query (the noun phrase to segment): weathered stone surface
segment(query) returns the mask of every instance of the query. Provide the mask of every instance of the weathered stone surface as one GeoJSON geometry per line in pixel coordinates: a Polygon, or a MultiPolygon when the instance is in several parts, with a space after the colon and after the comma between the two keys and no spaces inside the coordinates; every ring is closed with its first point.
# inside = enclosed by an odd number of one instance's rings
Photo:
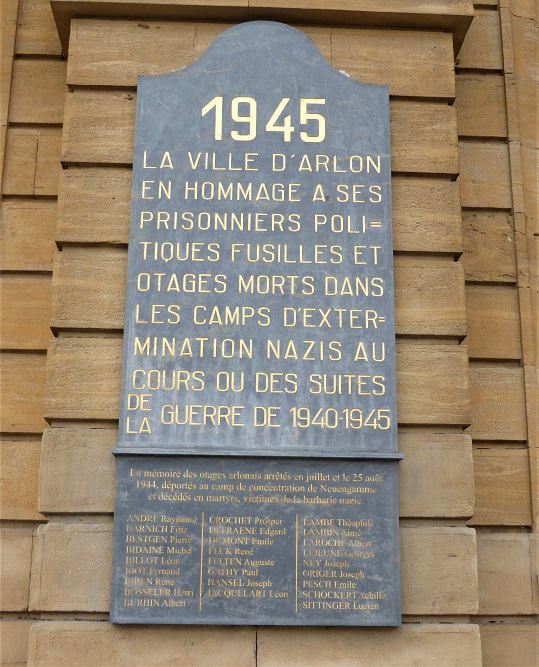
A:
{"type": "MultiPolygon", "coordinates": [[[[71,25],[69,60],[69,83],[74,85],[135,86],[139,74],[159,74],[177,70],[189,64],[204,52],[215,38],[231,25],[200,22],[165,22],[145,21],[143,30],[138,22],[100,19],[75,19],[71,25]]],[[[327,60],[337,69],[347,71],[351,77],[367,83],[384,83],[390,86],[391,95],[451,98],[454,94],[453,57],[452,41],[449,33],[382,30],[367,28],[341,28],[305,26],[298,28],[313,40],[327,60]]]]}
{"type": "Polygon", "coordinates": [[[464,253],[461,260],[464,266],[466,281],[516,282],[515,240],[511,213],[503,211],[469,211],[462,214],[464,253]]]}
{"type": "Polygon", "coordinates": [[[114,504],[114,459],[112,451],[117,441],[117,431],[112,429],[85,428],[52,428],[45,431],[42,445],[43,449],[40,475],[39,498],[39,508],[45,513],[91,513],[112,512],[114,504]]]}
{"type": "Polygon", "coordinates": [[[348,629],[330,629],[326,631],[310,629],[295,630],[282,628],[278,629],[262,628],[258,631],[257,667],[301,667],[305,666],[328,667],[351,667],[355,666],[382,667],[479,667],[481,663],[481,652],[478,627],[471,625],[430,625],[406,625],[392,629],[364,629],[360,632],[348,629]]]}
{"type": "Polygon", "coordinates": [[[162,667],[166,665],[182,667],[256,667],[256,630],[249,628],[143,627],[115,626],[101,622],[40,622],[31,627],[28,665],[32,667],[74,667],[162,667]]]}
{"type": "Polygon", "coordinates": [[[31,275],[18,273],[2,275],[0,281],[0,289],[2,296],[0,336],[2,348],[13,350],[46,350],[51,333],[49,325],[50,317],[51,283],[50,276],[41,274],[31,275]]]}
{"type": "Polygon", "coordinates": [[[61,169],[60,158],[61,128],[52,126],[24,126],[18,127],[9,127],[7,134],[2,191],[5,195],[33,195],[56,196],[58,192],[58,181],[61,169]]]}
{"type": "Polygon", "coordinates": [[[31,528],[11,529],[0,529],[0,610],[5,611],[23,611],[28,609],[28,602],[33,531],[31,528]]]}
{"type": "Polygon", "coordinates": [[[2,643],[0,659],[2,667],[25,667],[27,663],[29,631],[33,621],[31,620],[9,619],[2,619],[0,622],[0,635],[2,639],[2,643]]]}
{"type": "Polygon", "coordinates": [[[466,286],[466,307],[468,327],[467,341],[470,358],[497,359],[515,359],[520,360],[522,356],[521,346],[518,291],[514,285],[480,285],[474,284],[466,286]]]}
{"type": "Polygon", "coordinates": [[[477,535],[477,553],[479,584],[479,615],[508,615],[531,614],[534,612],[531,587],[531,578],[530,545],[528,535],[520,533],[486,533],[477,535]]]}
{"type": "Polygon", "coordinates": [[[470,524],[476,526],[480,525],[501,526],[531,526],[530,469],[528,451],[524,448],[517,448],[499,443],[479,442],[473,453],[473,470],[475,481],[475,505],[473,518],[470,524]]]}
{"type": "Polygon", "coordinates": [[[467,528],[433,527],[401,527],[401,578],[403,605],[402,610],[403,614],[473,614],[477,612],[477,573],[475,531],[467,528]]]}
{"type": "Polygon", "coordinates": [[[108,605],[110,574],[112,524],[49,524],[39,527],[35,541],[32,563],[32,573],[30,597],[30,609],[37,610],[107,611],[108,605]]]}
{"type": "Polygon", "coordinates": [[[483,667],[536,667],[539,660],[538,626],[534,622],[525,624],[517,624],[503,623],[484,625],[479,626],[480,631],[483,662],[483,667]]]}
{"type": "Polygon", "coordinates": [[[511,188],[511,179],[509,165],[509,154],[506,144],[492,141],[477,142],[463,139],[459,143],[459,161],[461,170],[459,178],[462,206],[467,207],[497,208],[510,209],[512,205],[511,188]]]}
{"type": "Polygon", "coordinates": [[[37,512],[37,493],[41,444],[39,440],[25,441],[15,441],[3,440],[0,444],[0,518],[12,520],[38,520],[44,518],[37,512]]]}
{"type": "Polygon", "coordinates": [[[399,433],[399,449],[405,458],[399,463],[399,509],[401,517],[468,517],[473,514],[474,502],[474,485],[471,438],[467,435],[448,433],[435,433],[421,431],[399,433]]]}
{"type": "Polygon", "coordinates": [[[461,74],[456,77],[456,95],[455,106],[457,110],[457,123],[459,136],[492,137],[507,137],[507,120],[504,89],[504,81],[501,75],[475,74],[461,74]]]}
{"type": "Polygon", "coordinates": [[[470,366],[470,382],[472,401],[472,411],[471,432],[474,440],[486,440],[525,441],[527,437],[526,410],[525,404],[524,377],[522,368],[513,362],[471,361],[470,366]]]}
{"type": "Polygon", "coordinates": [[[57,206],[55,201],[47,200],[30,200],[18,199],[13,201],[7,200],[1,203],[0,240],[0,254],[3,270],[22,271],[51,271],[53,257],[57,206]]]}
{"type": "Polygon", "coordinates": [[[3,352],[0,355],[0,393],[2,397],[2,409],[0,415],[1,430],[5,433],[41,433],[46,425],[43,415],[43,405],[45,381],[46,354],[41,352],[31,353],[3,352]]]}
{"type": "Polygon", "coordinates": [[[49,0],[21,0],[19,4],[19,9],[16,38],[16,54],[60,55],[61,51],[60,43],[49,0]]]}
{"type": "Polygon", "coordinates": [[[177,667],[250,667],[299,666],[326,667],[349,667],[353,665],[415,667],[479,667],[481,663],[481,650],[478,625],[407,625],[393,629],[364,629],[360,632],[348,629],[307,629],[263,628],[256,631],[250,628],[179,628],[115,627],[106,623],[54,621],[35,623],[30,630],[29,667],[71,667],[75,665],[82,667],[155,667],[166,665],[177,667]]]}
{"type": "MultiPolygon", "coordinates": [[[[467,33],[462,47],[458,55],[456,62],[457,67],[490,70],[501,70],[503,66],[503,61],[500,28],[500,20],[498,12],[491,9],[479,10],[475,12],[474,20],[467,33]]],[[[486,4],[481,1],[474,4],[486,4]]]]}
{"type": "Polygon", "coordinates": [[[63,60],[49,59],[16,59],[13,64],[11,96],[9,108],[9,123],[38,123],[49,124],[62,122],[65,89],[66,64],[63,60]]]}

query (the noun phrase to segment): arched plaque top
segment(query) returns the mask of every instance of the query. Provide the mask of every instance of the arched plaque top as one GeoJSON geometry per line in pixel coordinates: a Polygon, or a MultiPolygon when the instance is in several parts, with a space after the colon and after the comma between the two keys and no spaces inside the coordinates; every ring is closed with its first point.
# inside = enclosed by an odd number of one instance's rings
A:
{"type": "Polygon", "coordinates": [[[352,79],[331,65],[322,54],[317,46],[306,34],[295,28],[282,23],[271,21],[252,21],[239,24],[228,29],[216,37],[203,54],[192,63],[179,70],[162,75],[140,75],[139,82],[143,80],[182,76],[193,74],[222,75],[234,68],[252,69],[254,66],[262,68],[261,77],[276,71],[287,71],[298,68],[316,69],[319,73],[323,72],[350,86],[357,86],[388,91],[389,87],[383,84],[370,84],[352,79]]]}
{"type": "MultiPolygon", "coordinates": [[[[309,133],[316,132],[317,117],[323,104],[326,129],[334,150],[344,154],[352,147],[367,154],[389,155],[389,86],[354,81],[330,64],[310,38],[295,28],[277,22],[255,21],[234,26],[221,33],[198,59],[188,66],[169,74],[140,76],[138,81],[137,112],[135,144],[151,141],[152,145],[165,135],[169,144],[173,134],[208,139],[207,146],[200,145],[200,150],[212,150],[208,127],[217,110],[212,105],[224,105],[225,122],[232,100],[238,105],[236,112],[241,141],[231,141],[232,126],[225,128],[221,145],[247,145],[245,114],[257,114],[258,122],[274,122],[281,127],[288,114],[292,114],[291,124],[296,128],[290,143],[300,150],[304,143],[298,138],[310,123],[309,133]],[[303,124],[299,117],[301,100],[305,100],[303,124]],[[286,114],[282,112],[281,104],[288,105],[286,114]]],[[[256,151],[263,137],[265,149],[279,153],[280,140],[261,126],[254,141],[249,137],[249,146],[256,151]]]]}
{"type": "Polygon", "coordinates": [[[121,446],[199,451],[280,452],[349,456],[351,452],[396,453],[396,420],[391,219],[391,178],[388,86],[355,82],[332,67],[308,37],[292,27],[272,22],[249,22],[227,29],[191,66],[165,75],[141,77],[137,94],[125,336],[124,375],[128,389],[143,370],[190,373],[196,384],[181,384],[172,398],[167,387],[151,388],[155,409],[143,415],[145,428],[133,431],[132,405],[123,400],[121,446]],[[206,421],[200,429],[194,417],[188,423],[159,411],[173,405],[225,406],[239,404],[247,422],[206,421]],[[262,398],[285,417],[265,428],[257,422],[262,398]],[[236,352],[191,347],[191,340],[234,343],[236,352]],[[291,378],[292,386],[262,388],[260,376],[291,378]],[[226,373],[246,380],[237,390],[216,383],[226,373]],[[163,289],[141,282],[154,276],[169,276],[163,289]],[[200,288],[182,282],[184,276],[200,276],[200,288]],[[330,427],[317,417],[327,407],[330,427]],[[311,411],[313,423],[305,425],[305,410],[311,411]],[[272,281],[267,290],[259,281],[272,281]]]}

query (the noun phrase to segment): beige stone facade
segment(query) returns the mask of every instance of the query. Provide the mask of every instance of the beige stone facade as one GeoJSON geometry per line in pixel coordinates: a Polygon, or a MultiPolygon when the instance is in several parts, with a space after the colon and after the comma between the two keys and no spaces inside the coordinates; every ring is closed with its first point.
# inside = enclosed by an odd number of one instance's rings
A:
{"type": "Polygon", "coordinates": [[[537,393],[538,36],[536,0],[375,0],[5,0],[2,4],[2,174],[1,265],[0,628],[2,665],[93,667],[147,666],[322,667],[534,667],[538,664],[539,456],[537,393]],[[278,20],[298,27],[310,36],[330,63],[359,80],[390,85],[399,414],[401,547],[403,627],[397,628],[324,628],[112,626],[108,621],[115,447],[117,429],[131,168],[137,75],[170,72],[193,62],[228,25],[252,19],[278,20]]]}

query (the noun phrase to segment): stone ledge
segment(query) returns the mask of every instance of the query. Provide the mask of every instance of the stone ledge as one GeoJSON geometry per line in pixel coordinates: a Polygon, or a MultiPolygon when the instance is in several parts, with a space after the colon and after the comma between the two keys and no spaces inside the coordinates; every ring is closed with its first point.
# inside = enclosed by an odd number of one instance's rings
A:
{"type": "Polygon", "coordinates": [[[390,629],[318,629],[253,628],[133,627],[116,627],[104,622],[55,622],[38,622],[31,627],[28,667],[48,667],[53,664],[83,667],[152,667],[172,664],[176,667],[255,667],[270,667],[314,665],[318,667],[346,667],[359,663],[373,667],[386,667],[391,664],[405,667],[481,667],[481,651],[478,625],[450,624],[408,625],[390,629]]]}
{"type": "Polygon", "coordinates": [[[391,629],[318,629],[277,629],[261,628],[258,633],[257,667],[279,667],[286,665],[295,667],[313,665],[317,667],[348,667],[352,665],[367,665],[371,667],[479,667],[481,663],[481,650],[478,626],[459,624],[449,624],[413,625],[391,629]]]}
{"type": "Polygon", "coordinates": [[[213,628],[146,626],[114,626],[105,622],[38,622],[32,626],[30,633],[28,667],[74,666],[83,667],[160,667],[167,664],[176,667],[256,667],[256,631],[252,628],[213,628]]]}
{"type": "Polygon", "coordinates": [[[355,0],[354,4],[346,0],[332,0],[330,10],[325,0],[113,0],[50,0],[64,55],[68,53],[71,18],[151,19],[196,20],[243,22],[249,20],[274,20],[289,23],[381,27],[446,31],[453,34],[455,53],[459,51],[474,15],[472,0],[384,0],[355,0]]]}

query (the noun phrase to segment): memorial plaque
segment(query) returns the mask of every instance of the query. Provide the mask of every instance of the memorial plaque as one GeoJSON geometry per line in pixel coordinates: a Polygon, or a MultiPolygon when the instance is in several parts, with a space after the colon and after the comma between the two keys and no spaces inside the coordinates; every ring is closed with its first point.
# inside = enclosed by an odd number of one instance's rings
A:
{"type": "Polygon", "coordinates": [[[119,493],[115,519],[114,579],[112,616],[116,622],[255,624],[392,625],[399,614],[400,592],[394,585],[398,564],[398,524],[393,505],[396,498],[397,462],[357,461],[318,459],[284,459],[246,458],[120,456],[118,463],[119,493]]]}
{"type": "Polygon", "coordinates": [[[329,65],[305,34],[277,23],[253,22],[227,29],[194,64],[170,74],[140,77],[138,83],[119,435],[111,618],[114,622],[393,625],[400,623],[396,473],[397,437],[388,87],[355,82],[329,65]],[[232,537],[247,541],[226,543],[232,537]]]}

